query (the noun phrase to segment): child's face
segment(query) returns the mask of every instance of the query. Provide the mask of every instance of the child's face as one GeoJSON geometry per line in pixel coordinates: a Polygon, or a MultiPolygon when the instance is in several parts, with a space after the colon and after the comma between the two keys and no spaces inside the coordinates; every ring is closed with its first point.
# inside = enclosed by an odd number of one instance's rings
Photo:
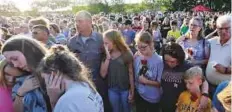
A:
{"type": "Polygon", "coordinates": [[[189,79],[185,80],[186,87],[189,92],[194,93],[201,91],[200,90],[200,86],[202,83],[202,78],[201,80],[200,76],[197,76],[193,77],[189,79]]]}
{"type": "Polygon", "coordinates": [[[7,66],[4,68],[4,75],[8,86],[13,86],[15,82],[15,77],[20,76],[22,73],[20,70],[9,65],[5,65],[7,66]]]}
{"type": "Polygon", "coordinates": [[[171,25],[171,29],[173,30],[176,29],[177,26],[175,25],[171,25]]]}

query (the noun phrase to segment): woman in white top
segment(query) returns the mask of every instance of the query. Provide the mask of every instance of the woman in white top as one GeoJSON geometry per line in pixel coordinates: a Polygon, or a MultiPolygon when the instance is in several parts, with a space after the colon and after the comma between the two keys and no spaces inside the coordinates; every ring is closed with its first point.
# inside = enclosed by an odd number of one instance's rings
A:
{"type": "Polygon", "coordinates": [[[96,90],[95,86],[94,86],[92,81],[91,81],[89,72],[85,66],[69,51],[65,47],[61,45],[56,45],[58,46],[53,46],[50,53],[45,56],[41,62],[38,68],[38,72],[42,74],[42,76],[45,80],[46,85],[48,94],[50,98],[51,103],[54,108],[54,112],[103,112],[103,102],[101,97],[96,90]],[[59,93],[60,94],[56,95],[58,91],[59,93]],[[59,95],[63,95],[60,98],[59,95]]]}

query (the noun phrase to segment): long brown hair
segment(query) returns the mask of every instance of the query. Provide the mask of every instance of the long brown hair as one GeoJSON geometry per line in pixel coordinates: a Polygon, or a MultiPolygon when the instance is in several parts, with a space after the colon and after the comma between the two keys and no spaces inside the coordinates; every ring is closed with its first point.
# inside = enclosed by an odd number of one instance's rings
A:
{"type": "Polygon", "coordinates": [[[78,60],[72,52],[71,52],[65,47],[61,45],[56,45],[58,46],[53,46],[50,51],[42,60],[39,65],[38,70],[37,68],[37,73],[51,73],[52,71],[57,72],[58,72],[70,78],[71,80],[81,82],[86,82],[96,93],[96,89],[92,81],[92,79],[90,73],[90,72],[79,59],[78,60]]]}
{"type": "MultiPolygon", "coordinates": [[[[117,49],[122,53],[120,54],[126,54],[124,53],[130,52],[130,48],[128,47],[122,35],[119,31],[111,29],[103,33],[103,38],[106,38],[110,40],[116,48],[117,49]]],[[[130,60],[125,60],[123,61],[127,62],[131,61],[129,57],[128,59],[130,60]]],[[[132,58],[132,53],[131,56],[132,58]]]]}
{"type": "Polygon", "coordinates": [[[46,103],[48,110],[51,110],[49,98],[45,92],[46,92],[46,88],[45,83],[40,74],[36,74],[36,69],[39,64],[39,63],[41,60],[45,55],[47,51],[47,49],[38,41],[30,37],[26,37],[21,35],[17,36],[16,36],[9,39],[5,42],[1,50],[2,55],[5,51],[18,51],[20,52],[24,55],[26,59],[27,65],[31,71],[31,75],[33,75],[38,78],[38,79],[40,83],[40,87],[43,93],[43,95],[46,101],[46,103]]]}
{"type": "Polygon", "coordinates": [[[18,51],[22,53],[25,57],[27,62],[28,67],[33,71],[31,72],[35,72],[36,68],[40,61],[45,55],[47,50],[43,46],[40,42],[32,38],[23,36],[15,36],[6,41],[2,47],[2,52],[1,50],[2,55],[5,51],[18,51]]]}

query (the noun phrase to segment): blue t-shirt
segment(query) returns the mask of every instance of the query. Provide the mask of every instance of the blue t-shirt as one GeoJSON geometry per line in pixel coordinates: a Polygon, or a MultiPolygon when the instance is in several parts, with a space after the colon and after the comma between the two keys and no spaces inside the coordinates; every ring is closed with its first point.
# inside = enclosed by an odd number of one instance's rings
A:
{"type": "MultiPolygon", "coordinates": [[[[141,61],[142,57],[138,56],[139,57],[136,57],[134,62],[135,84],[137,90],[141,97],[145,100],[152,103],[156,103],[160,101],[161,95],[162,93],[161,88],[155,87],[154,86],[146,85],[139,83],[139,80],[138,82],[140,68],[142,67],[141,61]]],[[[163,63],[161,56],[160,56],[156,53],[154,53],[151,58],[150,57],[147,61],[147,65],[148,69],[145,75],[144,76],[148,79],[152,81],[156,81],[160,83],[161,83],[161,77],[164,66],[163,63]]]]}
{"type": "Polygon", "coordinates": [[[55,39],[56,39],[56,43],[59,44],[61,44],[66,45],[67,43],[67,38],[64,36],[66,35],[64,35],[61,33],[57,35],[55,39]]]}
{"type": "Polygon", "coordinates": [[[220,84],[218,86],[214,94],[213,98],[213,102],[212,103],[214,107],[219,111],[217,112],[225,112],[225,109],[224,109],[222,104],[220,102],[217,97],[218,93],[219,93],[225,88],[226,88],[229,83],[229,81],[225,81],[220,84]]]}
{"type": "Polygon", "coordinates": [[[76,82],[72,84],[68,87],[68,88],[64,95],[61,96],[57,103],[55,107],[54,112],[104,112],[103,106],[103,102],[101,97],[98,93],[93,91],[87,83],[83,82],[76,82]]]}
{"type": "Polygon", "coordinates": [[[132,44],[132,43],[134,40],[136,32],[133,30],[124,30],[122,33],[125,39],[126,39],[126,43],[129,45],[132,44]]]}

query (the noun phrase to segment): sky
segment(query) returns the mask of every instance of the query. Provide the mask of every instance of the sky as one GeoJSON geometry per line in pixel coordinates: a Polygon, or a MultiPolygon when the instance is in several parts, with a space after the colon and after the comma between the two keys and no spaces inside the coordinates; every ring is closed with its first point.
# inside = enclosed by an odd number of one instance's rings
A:
{"type": "MultiPolygon", "coordinates": [[[[12,1],[17,5],[15,6],[21,10],[21,11],[30,10],[31,6],[30,8],[30,4],[34,1],[36,0],[0,0],[0,4],[8,1],[12,1]]],[[[143,0],[125,0],[126,3],[137,3],[143,0]]]]}

